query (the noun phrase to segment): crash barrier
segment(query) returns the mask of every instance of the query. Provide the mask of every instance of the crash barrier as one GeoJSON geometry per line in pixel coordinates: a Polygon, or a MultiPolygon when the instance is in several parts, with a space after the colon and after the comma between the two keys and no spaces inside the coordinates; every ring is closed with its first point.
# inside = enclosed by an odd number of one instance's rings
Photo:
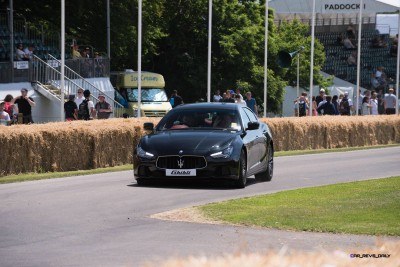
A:
{"type": "MultiPolygon", "coordinates": [[[[0,126],[0,176],[19,173],[65,171],[89,169],[132,163],[133,159],[132,154],[133,150],[143,133],[142,126],[144,122],[150,122],[157,123],[158,119],[143,118],[141,119],[118,119],[83,121],[29,125],[0,126]]],[[[332,148],[379,145],[383,144],[400,143],[400,116],[391,116],[345,117],[280,118],[260,119],[267,122],[270,127],[274,141],[274,147],[276,151],[332,148]]]]}

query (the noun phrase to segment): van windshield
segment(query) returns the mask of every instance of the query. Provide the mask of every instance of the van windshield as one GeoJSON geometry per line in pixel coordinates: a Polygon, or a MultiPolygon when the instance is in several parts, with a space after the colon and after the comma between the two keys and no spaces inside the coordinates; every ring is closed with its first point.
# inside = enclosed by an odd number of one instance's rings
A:
{"type": "MultiPolygon", "coordinates": [[[[141,101],[150,102],[163,102],[168,101],[168,98],[166,94],[164,89],[158,88],[142,88],[141,93],[141,101]]],[[[138,89],[136,88],[128,88],[126,94],[127,92],[127,95],[128,101],[135,102],[139,101],[138,100],[138,89]]]]}

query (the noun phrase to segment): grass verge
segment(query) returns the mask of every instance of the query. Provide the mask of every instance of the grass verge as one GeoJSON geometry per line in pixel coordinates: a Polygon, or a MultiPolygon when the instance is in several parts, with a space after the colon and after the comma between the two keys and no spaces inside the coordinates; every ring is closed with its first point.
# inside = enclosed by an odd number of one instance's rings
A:
{"type": "Polygon", "coordinates": [[[400,236],[400,176],[389,178],[347,183],[286,191],[273,194],[215,203],[198,207],[203,214],[213,220],[217,220],[240,225],[268,227],[290,230],[324,232],[358,234],[400,236]]]}
{"type": "Polygon", "coordinates": [[[37,173],[30,173],[0,177],[0,184],[19,182],[28,181],[41,180],[46,179],[61,178],[65,177],[85,175],[96,174],[121,171],[132,170],[132,164],[123,165],[112,167],[102,168],[87,170],[70,171],[64,172],[59,172],[37,173]]]}
{"type": "MultiPolygon", "coordinates": [[[[114,167],[101,168],[89,170],[84,170],[61,172],[35,173],[29,173],[16,175],[12,175],[0,177],[0,184],[19,182],[28,181],[58,178],[73,176],[96,174],[119,171],[132,170],[132,164],[123,165],[114,167]]],[[[363,147],[341,148],[332,149],[310,150],[281,151],[275,152],[275,157],[290,156],[325,153],[353,151],[358,150],[374,149],[391,147],[400,146],[400,144],[389,144],[391,145],[386,145],[363,147]]]]}
{"type": "Polygon", "coordinates": [[[390,144],[386,145],[369,146],[363,147],[353,147],[339,148],[327,149],[307,150],[302,150],[282,151],[278,151],[274,153],[275,157],[288,156],[304,155],[313,154],[329,153],[338,152],[346,152],[359,150],[376,149],[382,148],[395,147],[400,146],[400,144],[390,144]]]}

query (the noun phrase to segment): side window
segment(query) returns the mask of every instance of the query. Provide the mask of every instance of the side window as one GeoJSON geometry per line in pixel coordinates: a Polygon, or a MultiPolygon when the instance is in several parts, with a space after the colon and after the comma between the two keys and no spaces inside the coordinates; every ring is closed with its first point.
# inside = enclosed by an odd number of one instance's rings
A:
{"type": "Polygon", "coordinates": [[[246,130],[249,122],[250,122],[250,120],[247,114],[246,113],[244,108],[239,108],[240,112],[240,114],[243,126],[243,129],[246,130]]]}
{"type": "Polygon", "coordinates": [[[258,119],[254,113],[249,109],[248,108],[244,108],[243,107],[244,111],[250,119],[252,122],[257,122],[258,120],[258,119]]]}

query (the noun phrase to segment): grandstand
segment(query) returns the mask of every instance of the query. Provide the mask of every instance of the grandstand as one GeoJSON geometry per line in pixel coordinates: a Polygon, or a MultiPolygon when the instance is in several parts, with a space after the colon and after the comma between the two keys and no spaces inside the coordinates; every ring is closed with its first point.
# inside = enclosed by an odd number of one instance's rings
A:
{"type": "MultiPolygon", "coordinates": [[[[382,66],[385,68],[385,72],[388,78],[388,84],[395,84],[396,68],[396,57],[390,57],[390,47],[393,45],[392,40],[388,34],[380,35],[388,46],[380,48],[375,48],[371,47],[371,40],[380,33],[375,30],[367,29],[362,31],[361,50],[361,74],[360,78],[361,86],[365,88],[370,88],[371,73],[375,72],[377,67],[382,66]]],[[[344,48],[343,45],[337,43],[338,36],[345,33],[346,28],[344,25],[342,31],[332,32],[320,32],[315,35],[325,46],[326,58],[326,62],[323,71],[356,85],[357,73],[356,66],[349,66],[347,60],[352,51],[344,48]]]]}

